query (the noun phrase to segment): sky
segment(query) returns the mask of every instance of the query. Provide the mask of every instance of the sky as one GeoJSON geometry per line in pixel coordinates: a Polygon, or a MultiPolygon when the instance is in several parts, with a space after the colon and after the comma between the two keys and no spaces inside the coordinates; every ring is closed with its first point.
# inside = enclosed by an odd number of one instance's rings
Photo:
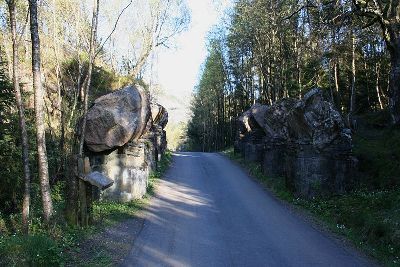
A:
{"type": "MultiPolygon", "coordinates": [[[[157,54],[155,62],[157,71],[156,79],[166,95],[174,96],[184,103],[188,106],[190,102],[191,95],[195,86],[198,82],[202,64],[205,60],[207,55],[206,38],[208,33],[214,25],[218,23],[222,17],[225,9],[229,7],[230,0],[187,0],[187,4],[191,12],[191,22],[187,30],[179,35],[176,40],[175,48],[161,50],[157,54]]],[[[172,120],[182,120],[182,115],[177,118],[171,117],[172,120]]],[[[162,98],[159,102],[163,102],[162,98]]]]}
{"type": "MultiPolygon", "coordinates": [[[[157,85],[163,93],[158,97],[158,101],[168,109],[170,114],[170,121],[176,122],[188,120],[189,106],[194,87],[197,85],[201,71],[201,67],[207,56],[206,37],[213,26],[219,23],[223,17],[225,11],[231,4],[232,0],[182,0],[185,1],[190,12],[191,21],[186,30],[181,33],[173,40],[171,48],[158,48],[148,60],[146,67],[146,73],[144,79],[149,85],[157,85]]],[[[108,49],[119,56],[132,56],[132,47],[130,41],[131,36],[135,36],[131,29],[140,26],[131,23],[141,23],[140,19],[135,19],[141,16],[142,9],[136,7],[145,0],[136,0],[126,11],[117,24],[117,30],[113,33],[112,38],[116,41],[110,43],[108,49]]],[[[128,0],[115,0],[108,2],[104,2],[99,20],[99,36],[104,39],[111,32],[118,15],[129,2],[128,0]]]]}
{"type": "Polygon", "coordinates": [[[222,16],[223,9],[228,6],[228,1],[198,0],[189,0],[187,1],[191,14],[191,23],[187,31],[178,36],[176,44],[177,47],[159,52],[158,59],[158,80],[162,87],[168,92],[177,96],[190,95],[197,82],[200,68],[205,59],[207,54],[206,41],[207,34],[222,16]]]}

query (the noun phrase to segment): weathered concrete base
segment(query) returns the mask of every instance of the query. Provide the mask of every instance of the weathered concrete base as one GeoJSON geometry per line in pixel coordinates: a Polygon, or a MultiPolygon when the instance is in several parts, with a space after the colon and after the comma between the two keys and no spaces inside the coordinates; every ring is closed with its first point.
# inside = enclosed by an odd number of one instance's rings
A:
{"type": "Polygon", "coordinates": [[[108,154],[93,154],[89,155],[92,169],[103,173],[114,181],[114,185],[102,192],[101,198],[125,202],[142,198],[146,193],[148,182],[148,178],[152,170],[156,168],[155,163],[154,146],[148,138],[137,142],[127,144],[127,145],[108,154]]]}
{"type": "Polygon", "coordinates": [[[244,146],[244,155],[245,161],[250,162],[260,163],[263,161],[263,157],[264,145],[262,144],[245,143],[244,146]]]}
{"type": "Polygon", "coordinates": [[[285,150],[286,146],[282,144],[278,144],[280,145],[267,145],[265,146],[265,150],[263,152],[263,159],[262,166],[263,172],[266,176],[275,178],[278,177],[284,177],[285,175],[285,150]]]}
{"type": "Polygon", "coordinates": [[[346,154],[341,155],[337,154],[319,153],[311,148],[309,147],[303,147],[293,150],[291,149],[287,151],[285,159],[286,184],[288,188],[292,189],[296,194],[305,197],[310,198],[318,196],[324,196],[344,193],[355,182],[350,180],[354,177],[354,171],[356,168],[356,163],[353,158],[346,154]]]}

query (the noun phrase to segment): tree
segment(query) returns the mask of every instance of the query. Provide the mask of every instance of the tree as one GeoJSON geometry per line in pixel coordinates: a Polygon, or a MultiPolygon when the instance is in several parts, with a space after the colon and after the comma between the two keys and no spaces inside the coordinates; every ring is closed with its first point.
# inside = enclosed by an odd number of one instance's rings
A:
{"type": "Polygon", "coordinates": [[[22,96],[19,84],[19,63],[18,52],[19,42],[17,38],[16,25],[16,7],[15,0],[7,0],[7,4],[9,9],[10,29],[12,37],[13,61],[13,81],[14,93],[18,111],[19,117],[19,124],[21,133],[22,153],[22,157],[24,173],[24,194],[23,201],[22,218],[23,228],[26,235],[29,231],[30,198],[31,182],[31,177],[29,163],[29,150],[28,137],[24,112],[24,108],[22,98],[22,96]]]}
{"type": "MultiPolygon", "coordinates": [[[[336,1],[272,0],[267,2],[260,0],[237,0],[230,17],[230,23],[211,34],[222,36],[219,49],[223,64],[224,90],[214,95],[221,73],[210,70],[210,63],[215,53],[210,53],[204,64],[204,71],[194,98],[192,110],[193,116],[188,126],[189,143],[198,144],[197,149],[205,148],[205,150],[216,149],[216,141],[221,135],[218,129],[222,128],[226,130],[226,123],[230,122],[230,134],[226,134],[227,145],[233,143],[234,120],[245,110],[255,103],[271,104],[285,97],[301,97],[309,90],[315,87],[321,88],[325,94],[346,117],[350,128],[361,113],[387,109],[387,87],[399,86],[400,82],[393,82],[397,74],[392,68],[390,79],[388,79],[389,65],[387,61],[387,51],[394,51],[385,42],[376,24],[363,30],[365,17],[372,19],[369,24],[377,22],[371,11],[364,8],[380,2],[368,1],[358,6],[358,12],[351,1],[334,2],[336,1]],[[210,86],[205,86],[205,81],[212,81],[210,86]]],[[[398,19],[394,14],[393,8],[400,14],[397,2],[389,5],[387,1],[383,11],[391,14],[390,25],[384,27],[392,29],[398,19]]],[[[394,114],[396,90],[391,89],[391,113],[394,114]]],[[[398,36],[391,30],[387,30],[389,37],[398,36]]],[[[209,42],[208,46],[212,52],[213,42],[209,42]]]]}
{"type": "MultiPolygon", "coordinates": [[[[77,156],[78,161],[83,160],[84,152],[84,140],[86,128],[87,119],[88,105],[89,91],[92,79],[92,74],[95,60],[96,56],[96,40],[98,23],[99,9],[99,0],[94,0],[91,29],[90,33],[89,50],[89,57],[88,68],[86,76],[83,83],[81,91],[83,92],[83,111],[80,137],[78,145],[77,156]]],[[[68,222],[73,225],[78,223],[78,218],[77,214],[78,210],[78,197],[77,193],[78,189],[78,182],[79,178],[74,175],[70,175],[68,183],[68,192],[66,212],[66,217],[68,222]]],[[[80,172],[79,167],[79,163],[75,161],[75,167],[77,172],[80,172]]],[[[83,184],[79,186],[84,186],[83,184]]]]}
{"type": "Polygon", "coordinates": [[[357,12],[359,15],[368,19],[366,27],[370,26],[376,23],[380,25],[385,42],[390,55],[391,66],[389,83],[390,93],[389,106],[391,114],[392,122],[395,125],[400,125],[400,14],[400,1],[396,0],[391,0],[385,1],[379,0],[375,1],[367,0],[352,0],[357,12]]]}
{"type": "Polygon", "coordinates": [[[38,171],[42,196],[43,212],[44,219],[46,223],[49,223],[53,213],[53,206],[51,196],[51,191],[49,181],[48,161],[46,148],[45,125],[44,100],[44,92],[41,79],[41,66],[40,43],[38,24],[37,0],[29,0],[30,22],[32,49],[32,63],[33,85],[35,97],[35,112],[36,134],[38,161],[38,171]]]}

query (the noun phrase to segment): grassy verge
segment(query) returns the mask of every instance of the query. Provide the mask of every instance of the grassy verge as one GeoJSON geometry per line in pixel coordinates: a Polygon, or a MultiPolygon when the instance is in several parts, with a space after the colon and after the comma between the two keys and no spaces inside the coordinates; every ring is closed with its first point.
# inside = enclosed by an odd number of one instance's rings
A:
{"type": "MultiPolygon", "coordinates": [[[[153,193],[154,185],[167,169],[171,161],[171,153],[167,152],[161,161],[159,162],[157,170],[150,175],[148,193],[144,199],[134,201],[127,203],[120,203],[112,201],[98,201],[93,204],[93,214],[94,224],[87,228],[83,228],[67,226],[63,220],[62,216],[58,216],[52,226],[47,228],[42,225],[40,217],[40,207],[33,207],[32,213],[33,217],[30,229],[30,236],[22,236],[20,227],[21,223],[20,215],[5,217],[0,214],[0,266],[61,266],[78,263],[82,266],[106,266],[112,263],[110,255],[108,251],[98,251],[97,253],[89,255],[85,254],[85,258],[80,259],[72,258],[80,255],[80,245],[89,237],[100,232],[106,228],[130,218],[147,203],[149,196],[153,193]]],[[[63,184],[59,184],[52,191],[55,206],[57,213],[61,214],[64,206],[63,193],[63,184]]]]}
{"type": "Polygon", "coordinates": [[[243,167],[248,170],[250,174],[271,190],[277,197],[291,204],[308,211],[331,230],[336,233],[344,236],[351,241],[354,245],[375,258],[387,266],[400,266],[400,189],[395,187],[390,190],[369,190],[365,189],[349,193],[349,194],[327,198],[317,198],[309,200],[297,198],[289,191],[285,187],[283,178],[272,178],[263,174],[260,165],[245,162],[243,158],[239,155],[234,153],[233,149],[229,149],[222,152],[227,156],[238,163],[243,167]]]}

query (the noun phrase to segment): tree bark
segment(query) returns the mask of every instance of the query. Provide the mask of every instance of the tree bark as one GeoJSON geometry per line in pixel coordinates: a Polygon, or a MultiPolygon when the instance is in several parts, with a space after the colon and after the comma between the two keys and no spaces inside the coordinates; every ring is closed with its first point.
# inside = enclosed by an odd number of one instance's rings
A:
{"type": "Polygon", "coordinates": [[[31,177],[29,163],[29,149],[28,136],[26,126],[26,122],[24,113],[24,109],[21,92],[19,84],[19,68],[18,47],[19,45],[17,40],[16,23],[16,8],[14,0],[8,0],[7,3],[9,9],[10,21],[10,28],[12,36],[13,64],[13,81],[14,91],[19,117],[19,123],[21,134],[22,152],[22,156],[24,176],[24,192],[23,199],[22,218],[23,230],[25,234],[29,234],[30,201],[31,177]]]}
{"type": "Polygon", "coordinates": [[[29,0],[30,21],[32,48],[32,66],[33,82],[35,105],[36,132],[37,144],[38,160],[39,176],[42,195],[43,210],[44,222],[49,223],[53,213],[53,207],[49,182],[48,163],[46,147],[45,130],[44,105],[44,93],[41,80],[41,66],[40,45],[40,41],[38,27],[38,23],[37,0],[29,0]]]}
{"type": "Polygon", "coordinates": [[[380,93],[379,83],[379,79],[380,65],[381,64],[377,63],[375,64],[376,80],[376,86],[375,84],[377,96],[379,104],[380,110],[384,109],[383,108],[383,105],[380,93]]]}
{"type": "Polygon", "coordinates": [[[152,45],[146,49],[145,53],[143,53],[140,57],[131,73],[133,79],[136,79],[141,71],[142,71],[143,67],[145,64],[148,58],[149,57],[152,50],[152,45]]]}
{"type": "Polygon", "coordinates": [[[350,101],[350,105],[348,115],[348,123],[349,127],[353,128],[353,117],[355,110],[355,97],[356,91],[355,93],[356,73],[356,64],[355,51],[356,47],[355,38],[354,32],[352,30],[352,37],[351,35],[352,43],[352,57],[351,72],[351,76],[350,101]]]}
{"type": "Polygon", "coordinates": [[[392,118],[392,123],[395,125],[400,125],[400,39],[399,41],[399,45],[397,51],[397,53],[393,53],[391,57],[391,67],[389,85],[390,91],[389,106],[392,118]]]}
{"type": "Polygon", "coordinates": [[[86,129],[87,116],[88,106],[88,98],[91,81],[91,77],[94,63],[95,55],[95,46],[97,31],[98,20],[99,8],[99,0],[95,0],[93,10],[92,25],[90,41],[89,56],[89,61],[88,72],[84,84],[85,87],[84,92],[84,109],[83,118],[82,129],[79,146],[79,151],[78,153],[81,158],[83,155],[84,138],[86,129]]]}

